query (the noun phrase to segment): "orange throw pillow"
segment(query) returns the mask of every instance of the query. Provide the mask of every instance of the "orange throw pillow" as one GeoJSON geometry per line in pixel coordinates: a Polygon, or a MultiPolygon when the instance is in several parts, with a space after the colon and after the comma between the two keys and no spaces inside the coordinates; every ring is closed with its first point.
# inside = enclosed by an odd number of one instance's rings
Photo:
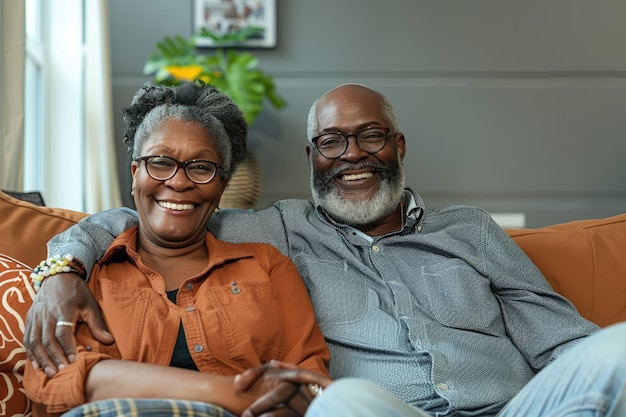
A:
{"type": "Polygon", "coordinates": [[[2,305],[0,312],[0,415],[14,416],[12,415],[30,416],[31,404],[22,387],[22,382],[25,365],[27,358],[23,344],[24,326],[26,314],[32,303],[35,293],[30,281],[31,269],[20,262],[0,253],[0,298],[2,305]]]}

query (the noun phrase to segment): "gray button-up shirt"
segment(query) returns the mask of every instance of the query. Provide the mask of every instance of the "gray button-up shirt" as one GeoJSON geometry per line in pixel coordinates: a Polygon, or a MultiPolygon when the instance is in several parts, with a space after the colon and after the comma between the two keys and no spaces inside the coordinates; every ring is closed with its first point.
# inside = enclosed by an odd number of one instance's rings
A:
{"type": "MultiPolygon", "coordinates": [[[[299,200],[283,200],[262,211],[221,210],[212,217],[208,228],[219,238],[235,242],[251,241],[271,243],[294,261],[307,286],[321,327],[331,350],[330,371],[334,378],[355,377],[376,382],[409,403],[441,415],[456,410],[455,415],[493,415],[540,370],[583,337],[597,331],[597,326],[582,318],[570,302],[554,292],[540,272],[511,238],[494,222],[489,214],[475,207],[457,206],[427,211],[420,196],[408,189],[405,195],[406,216],[403,230],[373,238],[345,225],[336,224],[310,202],[299,200]]],[[[136,212],[126,209],[118,209],[91,216],[50,243],[50,254],[71,253],[83,261],[89,271],[96,258],[102,255],[114,236],[137,221],[136,212]]]]}

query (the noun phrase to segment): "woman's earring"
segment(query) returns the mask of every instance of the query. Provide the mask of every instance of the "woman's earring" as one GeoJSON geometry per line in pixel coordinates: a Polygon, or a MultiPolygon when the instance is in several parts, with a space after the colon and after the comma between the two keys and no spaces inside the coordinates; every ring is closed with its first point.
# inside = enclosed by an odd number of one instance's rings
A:
{"type": "Polygon", "coordinates": [[[134,196],[135,187],[132,187],[130,194],[132,196],[134,196]]]}

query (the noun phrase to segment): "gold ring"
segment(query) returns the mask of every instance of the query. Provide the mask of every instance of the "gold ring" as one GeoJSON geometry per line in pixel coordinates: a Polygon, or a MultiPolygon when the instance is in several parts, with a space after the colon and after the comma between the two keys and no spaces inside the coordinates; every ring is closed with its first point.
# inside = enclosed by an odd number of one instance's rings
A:
{"type": "Polygon", "coordinates": [[[320,385],[312,383],[308,383],[308,388],[313,397],[317,397],[321,395],[322,395],[323,389],[320,385]]]}
{"type": "Polygon", "coordinates": [[[68,321],[57,321],[56,326],[68,326],[72,327],[75,325],[72,322],[68,321]]]}

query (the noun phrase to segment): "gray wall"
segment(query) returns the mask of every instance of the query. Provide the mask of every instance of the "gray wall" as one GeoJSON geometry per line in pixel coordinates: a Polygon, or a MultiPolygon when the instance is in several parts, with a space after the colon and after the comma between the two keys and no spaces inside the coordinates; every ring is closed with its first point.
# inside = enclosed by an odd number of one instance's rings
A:
{"type": "MultiPolygon", "coordinates": [[[[305,154],[305,121],[310,104],[324,91],[342,82],[363,82],[383,92],[394,103],[408,148],[405,160],[407,183],[420,192],[431,207],[455,204],[475,204],[491,212],[525,214],[527,228],[578,219],[610,216],[626,211],[626,63],[626,2],[622,0],[589,1],[585,0],[389,0],[278,0],[278,47],[272,50],[255,50],[264,70],[274,75],[279,91],[290,104],[280,112],[267,107],[252,127],[251,141],[263,168],[263,189],[260,208],[282,198],[310,198],[308,165],[305,154]]],[[[128,104],[135,90],[149,78],[142,74],[143,64],[163,35],[190,35],[192,22],[192,0],[110,0],[114,101],[124,196],[129,205],[129,163],[121,143],[123,128],[119,109],[128,104]]]]}

